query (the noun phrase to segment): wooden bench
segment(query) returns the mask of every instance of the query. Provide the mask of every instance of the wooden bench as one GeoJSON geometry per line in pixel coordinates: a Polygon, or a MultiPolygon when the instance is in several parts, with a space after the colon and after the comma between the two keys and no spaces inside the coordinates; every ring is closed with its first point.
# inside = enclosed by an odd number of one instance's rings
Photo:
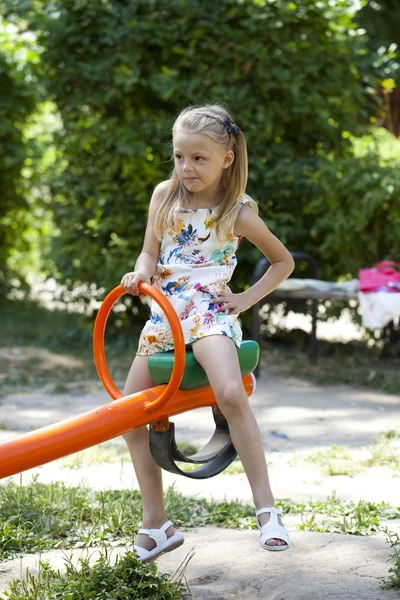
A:
{"type": "MultiPolygon", "coordinates": [[[[294,290],[281,290],[278,288],[263,298],[252,307],[252,339],[256,341],[260,344],[260,320],[259,311],[263,304],[277,302],[292,300],[305,300],[309,304],[312,323],[309,347],[309,360],[311,364],[316,364],[318,356],[318,346],[316,329],[317,327],[317,316],[318,302],[325,300],[340,300],[344,301],[357,300],[358,297],[356,292],[334,291],[294,290]]],[[[310,267],[310,275],[312,279],[319,280],[319,268],[317,263],[314,258],[307,254],[302,252],[293,252],[292,255],[296,262],[306,262],[310,267]]],[[[270,263],[265,256],[257,263],[251,280],[252,285],[257,282],[266,270],[270,263]]],[[[254,373],[257,375],[259,366],[254,373]]]]}

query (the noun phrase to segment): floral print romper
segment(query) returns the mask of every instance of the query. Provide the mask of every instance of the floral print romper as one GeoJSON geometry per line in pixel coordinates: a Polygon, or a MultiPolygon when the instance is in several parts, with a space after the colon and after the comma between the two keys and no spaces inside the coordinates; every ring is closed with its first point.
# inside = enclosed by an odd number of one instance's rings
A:
{"type": "MultiPolygon", "coordinates": [[[[177,226],[164,232],[156,272],[152,279],[152,285],[163,293],[175,308],[181,323],[186,344],[190,344],[200,338],[211,335],[220,334],[230,337],[239,348],[243,336],[237,315],[229,315],[216,304],[211,303],[212,299],[231,292],[228,285],[237,263],[236,255],[239,239],[232,231],[225,233],[223,240],[218,240],[215,230],[218,207],[210,209],[190,209],[182,208],[178,210],[177,226]]],[[[172,350],[174,346],[171,329],[163,312],[156,302],[152,300],[150,317],[141,332],[137,354],[148,356],[157,353],[172,350]]]]}

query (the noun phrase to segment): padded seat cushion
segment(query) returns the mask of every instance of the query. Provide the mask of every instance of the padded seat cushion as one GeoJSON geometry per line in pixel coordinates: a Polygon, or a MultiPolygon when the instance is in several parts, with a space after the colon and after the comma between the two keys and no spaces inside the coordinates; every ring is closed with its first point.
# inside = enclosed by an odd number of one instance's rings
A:
{"type": "MultiPolygon", "coordinates": [[[[171,352],[163,352],[150,356],[148,363],[150,375],[157,385],[167,383],[170,379],[172,372],[174,360],[174,354],[172,350],[171,352]]],[[[209,385],[209,381],[205,372],[195,358],[192,351],[187,351],[184,375],[179,389],[189,390],[209,385]]],[[[238,355],[242,376],[248,375],[254,370],[258,363],[259,357],[259,345],[254,341],[243,341],[238,351],[238,355]]]]}

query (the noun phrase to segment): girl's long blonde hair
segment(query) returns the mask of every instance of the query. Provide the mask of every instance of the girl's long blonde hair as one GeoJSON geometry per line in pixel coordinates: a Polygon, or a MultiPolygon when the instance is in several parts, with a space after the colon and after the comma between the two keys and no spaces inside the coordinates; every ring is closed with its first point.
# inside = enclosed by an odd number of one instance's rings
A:
{"type": "MultiPolygon", "coordinates": [[[[223,147],[224,151],[233,151],[235,157],[231,166],[225,169],[222,174],[221,183],[224,189],[224,194],[217,213],[216,223],[216,233],[219,239],[223,231],[230,231],[233,227],[237,212],[238,203],[242,200],[258,213],[257,203],[245,193],[248,171],[247,147],[245,137],[241,131],[237,134],[228,132],[227,128],[223,123],[226,118],[232,119],[223,106],[213,104],[186,108],[180,113],[173,126],[173,132],[179,130],[189,133],[206,135],[223,147]]],[[[189,208],[187,188],[180,182],[174,167],[170,176],[169,185],[155,218],[155,234],[160,241],[165,229],[176,223],[178,208],[189,208]]]]}

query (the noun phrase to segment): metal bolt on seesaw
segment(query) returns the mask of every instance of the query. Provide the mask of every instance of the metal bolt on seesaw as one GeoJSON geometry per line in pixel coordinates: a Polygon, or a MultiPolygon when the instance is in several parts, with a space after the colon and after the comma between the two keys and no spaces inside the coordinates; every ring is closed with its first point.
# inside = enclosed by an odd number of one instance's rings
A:
{"type": "MultiPolygon", "coordinates": [[[[146,425],[150,425],[150,450],[155,461],[166,470],[196,479],[208,478],[221,472],[234,460],[237,454],[231,440],[227,423],[219,409],[205,373],[195,359],[192,352],[186,350],[181,324],[173,307],[163,294],[148,284],[139,283],[140,292],[148,295],[158,303],[164,312],[171,327],[174,343],[174,351],[161,353],[150,357],[148,365],[152,378],[159,385],[125,397],[116,386],[109,372],[104,353],[104,334],[108,316],[115,302],[127,292],[119,285],[109,293],[101,305],[95,321],[93,337],[94,358],[99,377],[113,401],[98,408],[68,419],[4,441],[0,443],[0,478],[7,477],[90,447],[146,425]],[[201,451],[188,457],[182,454],[176,445],[174,425],[168,417],[206,406],[211,406],[216,428],[210,441],[201,451]],[[180,469],[176,461],[200,465],[187,472],[180,469]]],[[[248,396],[252,394],[254,378],[252,372],[258,363],[259,349],[257,342],[243,342],[238,352],[244,388],[248,396]]]]}

